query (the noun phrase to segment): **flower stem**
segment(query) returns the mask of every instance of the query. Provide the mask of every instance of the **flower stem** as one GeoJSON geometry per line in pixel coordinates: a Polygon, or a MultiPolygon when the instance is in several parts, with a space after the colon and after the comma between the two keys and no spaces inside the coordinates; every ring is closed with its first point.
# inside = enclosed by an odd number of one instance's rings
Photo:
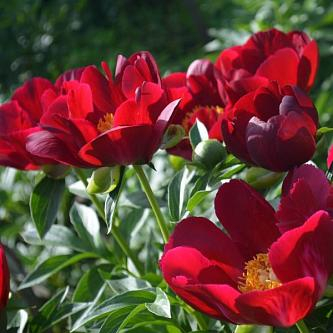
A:
{"type": "Polygon", "coordinates": [[[301,320],[296,323],[296,327],[297,327],[300,333],[310,333],[310,331],[303,320],[301,320]]]}
{"type": "MultiPolygon", "coordinates": [[[[128,245],[126,241],[122,236],[118,228],[114,225],[113,224],[111,231],[111,233],[113,237],[125,255],[129,258],[130,258],[140,275],[143,275],[143,269],[142,265],[138,259],[131,250],[128,245]]],[[[106,219],[103,205],[96,195],[87,193],[90,199],[94,205],[96,209],[99,216],[106,222],[106,219]]],[[[80,169],[75,169],[75,172],[78,177],[83,183],[85,187],[89,184],[88,183],[84,174],[82,170],[80,169]]]]}
{"type": "Polygon", "coordinates": [[[142,167],[143,166],[137,165],[133,165],[133,167],[135,171],[145,193],[150,204],[158,224],[164,241],[165,243],[167,242],[169,237],[169,233],[167,225],[158,203],[154,194],[151,188],[148,180],[146,176],[142,167]]]}

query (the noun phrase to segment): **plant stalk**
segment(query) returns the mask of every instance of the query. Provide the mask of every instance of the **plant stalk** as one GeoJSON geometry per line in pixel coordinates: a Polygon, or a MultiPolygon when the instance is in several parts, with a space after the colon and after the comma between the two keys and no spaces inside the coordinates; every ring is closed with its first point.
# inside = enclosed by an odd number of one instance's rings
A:
{"type": "Polygon", "coordinates": [[[296,327],[297,327],[300,333],[310,333],[310,330],[309,329],[303,320],[301,320],[296,323],[296,327]]]}
{"type": "Polygon", "coordinates": [[[142,186],[142,188],[146,195],[151,207],[154,214],[162,235],[165,244],[168,241],[169,237],[169,231],[167,225],[156,198],[151,188],[148,180],[146,176],[142,167],[143,166],[137,165],[133,165],[133,167],[142,186]]]}
{"type": "MultiPolygon", "coordinates": [[[[143,275],[144,271],[142,265],[138,259],[131,250],[128,245],[126,241],[122,236],[118,228],[114,225],[113,224],[111,231],[111,233],[113,237],[119,246],[126,256],[130,258],[140,275],[143,275]]],[[[96,195],[87,193],[90,199],[94,205],[96,209],[99,216],[106,222],[105,212],[104,209],[103,205],[100,201],[96,195]]],[[[88,183],[86,179],[84,174],[81,169],[75,169],[75,172],[78,177],[83,183],[87,188],[88,183]]]]}

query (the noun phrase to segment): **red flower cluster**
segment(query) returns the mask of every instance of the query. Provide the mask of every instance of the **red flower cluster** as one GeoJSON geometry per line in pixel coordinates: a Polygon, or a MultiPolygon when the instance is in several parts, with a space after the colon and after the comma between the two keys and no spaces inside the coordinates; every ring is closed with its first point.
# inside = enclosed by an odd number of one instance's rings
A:
{"type": "Polygon", "coordinates": [[[58,163],[80,167],[92,167],[148,163],[160,145],[164,133],[171,120],[178,101],[173,100],[170,104],[162,86],[157,66],[152,56],[147,52],[139,52],[127,59],[122,56],[118,57],[114,79],[106,63],[102,63],[106,77],[94,65],[66,72],[58,78],[55,84],[41,78],[32,79],[16,91],[11,102],[2,105],[1,113],[4,136],[0,137],[2,164],[24,169],[33,169],[43,164],[58,163]]]}
{"type": "MultiPolygon", "coordinates": [[[[216,214],[228,234],[224,233],[210,221],[204,218],[190,217],[179,223],[165,248],[160,264],[164,276],[171,289],[196,309],[216,318],[236,323],[246,323],[287,327],[293,325],[308,314],[322,295],[328,280],[333,271],[333,258],[331,254],[333,231],[333,222],[328,213],[322,210],[312,213],[311,208],[293,225],[294,229],[290,229],[290,223],[286,228],[286,217],[280,224],[272,207],[260,195],[244,182],[239,180],[233,180],[219,188],[215,201],[216,214]]],[[[288,176],[284,186],[286,191],[294,184],[293,189],[306,181],[301,177],[302,171],[311,177],[318,171],[311,167],[305,166],[288,176]]],[[[287,211],[286,201],[282,201],[278,217],[282,212],[292,220],[294,216],[291,210],[287,211]]],[[[295,211],[304,206],[309,202],[301,203],[301,196],[292,198],[294,202],[298,199],[295,211]]],[[[317,194],[321,187],[317,186],[312,193],[317,194]]],[[[325,198],[322,192],[318,202],[325,198]]]]}

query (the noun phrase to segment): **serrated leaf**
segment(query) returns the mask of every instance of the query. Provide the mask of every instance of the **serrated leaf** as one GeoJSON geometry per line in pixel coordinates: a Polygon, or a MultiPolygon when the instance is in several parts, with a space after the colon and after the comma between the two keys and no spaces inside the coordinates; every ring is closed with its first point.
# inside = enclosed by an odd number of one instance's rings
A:
{"type": "Polygon", "coordinates": [[[119,181],[116,187],[113,191],[109,193],[105,201],[104,212],[105,210],[105,219],[107,226],[107,232],[110,233],[111,231],[115,216],[115,214],[117,207],[120,195],[125,171],[125,167],[121,167],[119,179],[119,181]]]}
{"type": "Polygon", "coordinates": [[[152,303],[146,303],[145,305],[147,309],[155,315],[167,318],[171,318],[171,312],[170,303],[168,298],[166,294],[160,288],[156,288],[156,298],[154,302],[152,303]]]}
{"type": "Polygon", "coordinates": [[[185,207],[188,196],[189,190],[187,186],[193,176],[193,173],[190,173],[186,167],[176,174],[169,184],[168,189],[168,204],[170,219],[173,221],[178,221],[182,218],[185,211],[185,207]]]}
{"type": "Polygon", "coordinates": [[[61,255],[52,257],[47,259],[38,265],[23,281],[17,290],[21,290],[32,286],[41,283],[54,274],[69,266],[70,266],[82,260],[90,258],[97,258],[98,256],[94,253],[90,253],[82,253],[74,256],[70,255],[61,255]]]}
{"type": "Polygon", "coordinates": [[[210,139],[209,138],[208,132],[204,124],[198,119],[196,119],[196,121],[194,125],[191,128],[189,132],[189,137],[191,145],[194,151],[195,147],[202,141],[210,139]]]}
{"type": "Polygon", "coordinates": [[[47,177],[43,177],[36,185],[31,195],[30,200],[30,210],[32,219],[35,225],[37,231],[41,239],[55,221],[62,196],[65,187],[65,183],[64,179],[57,180],[47,177]]]}

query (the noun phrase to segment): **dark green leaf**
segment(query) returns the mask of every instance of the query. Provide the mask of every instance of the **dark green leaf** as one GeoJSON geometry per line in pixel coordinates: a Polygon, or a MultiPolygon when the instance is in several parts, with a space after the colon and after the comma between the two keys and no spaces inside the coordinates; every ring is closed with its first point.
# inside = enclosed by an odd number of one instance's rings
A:
{"type": "Polygon", "coordinates": [[[121,167],[119,181],[116,188],[111,192],[108,195],[105,202],[105,207],[104,207],[107,226],[107,233],[111,232],[112,226],[114,221],[115,215],[116,210],[120,195],[123,182],[123,179],[125,171],[125,167],[121,167]]]}
{"type": "Polygon", "coordinates": [[[208,132],[205,126],[200,120],[196,119],[196,121],[194,125],[192,127],[189,132],[190,143],[191,143],[193,149],[195,149],[195,148],[201,141],[209,139],[208,132]]]}
{"type": "Polygon", "coordinates": [[[40,237],[42,238],[49,229],[56,219],[57,214],[63,192],[64,192],[65,183],[64,179],[57,180],[48,177],[44,177],[41,181],[38,182],[33,191],[31,195],[30,202],[30,206],[31,216],[40,237]]]}
{"type": "Polygon", "coordinates": [[[41,283],[54,274],[69,266],[74,264],[82,260],[90,258],[94,258],[99,257],[93,253],[83,253],[74,256],[70,255],[61,255],[53,257],[47,259],[41,263],[26,277],[18,288],[19,290],[30,287],[37,284],[41,283]]]}

